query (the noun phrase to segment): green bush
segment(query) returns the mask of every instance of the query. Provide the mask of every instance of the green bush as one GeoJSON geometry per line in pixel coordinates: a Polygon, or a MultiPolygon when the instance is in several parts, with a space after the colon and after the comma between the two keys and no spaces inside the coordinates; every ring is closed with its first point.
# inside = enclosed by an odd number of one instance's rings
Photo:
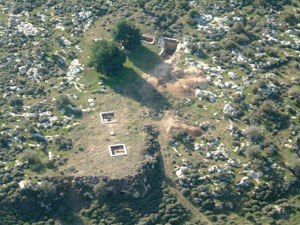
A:
{"type": "Polygon", "coordinates": [[[59,95],[56,101],[56,104],[58,109],[67,108],[68,105],[72,103],[71,102],[68,96],[64,95],[60,95],[60,97],[59,95]]]}
{"type": "Polygon", "coordinates": [[[297,85],[297,87],[295,86],[293,87],[290,89],[289,89],[288,93],[290,98],[294,103],[296,106],[300,107],[300,89],[297,85]]]}
{"type": "Polygon", "coordinates": [[[1,133],[0,140],[0,148],[8,148],[9,146],[10,138],[8,134],[4,133],[2,135],[1,133]]]}
{"type": "Polygon", "coordinates": [[[265,53],[269,56],[272,57],[278,57],[278,52],[279,50],[278,49],[273,47],[274,46],[270,47],[272,46],[268,46],[264,48],[265,53]]]}
{"type": "Polygon", "coordinates": [[[261,79],[257,81],[257,87],[261,88],[265,88],[267,85],[266,81],[262,79],[261,79]]]}
{"type": "Polygon", "coordinates": [[[260,108],[260,111],[265,114],[269,116],[276,116],[277,114],[277,112],[274,107],[274,103],[271,101],[264,101],[260,108]]]}
{"type": "Polygon", "coordinates": [[[249,37],[242,33],[240,34],[233,35],[233,41],[239,44],[244,45],[248,44],[250,41],[249,37]]]}
{"type": "Polygon", "coordinates": [[[226,50],[231,50],[237,48],[237,43],[231,40],[225,39],[224,38],[221,42],[222,48],[226,50]]]}
{"type": "Polygon", "coordinates": [[[38,162],[38,156],[37,152],[36,152],[33,150],[24,150],[23,155],[22,153],[21,160],[24,161],[28,161],[28,163],[33,164],[38,162]]]}
{"type": "Polygon", "coordinates": [[[200,52],[199,45],[198,47],[197,43],[191,43],[193,42],[189,43],[187,47],[189,48],[187,49],[190,49],[192,55],[194,55],[198,53],[199,50],[200,52]]]}
{"type": "Polygon", "coordinates": [[[59,95],[56,102],[56,105],[59,110],[62,109],[66,110],[66,113],[69,114],[73,114],[77,117],[81,117],[82,115],[82,110],[79,108],[75,107],[75,104],[73,104],[68,96],[64,95],[59,95]],[[71,106],[73,107],[69,107],[69,105],[71,106]]]}
{"type": "Polygon", "coordinates": [[[259,156],[260,152],[261,151],[259,146],[257,145],[251,145],[253,146],[248,147],[247,152],[249,157],[252,158],[257,158],[259,156]]]}
{"type": "Polygon", "coordinates": [[[134,0],[133,2],[137,4],[139,6],[137,7],[143,8],[144,8],[144,7],[147,2],[146,0],[134,0]]]}
{"type": "Polygon", "coordinates": [[[296,25],[299,21],[296,16],[294,16],[296,15],[291,12],[288,13],[283,16],[283,18],[284,22],[288,23],[290,25],[296,25]]]}
{"type": "Polygon", "coordinates": [[[38,198],[42,201],[48,202],[52,202],[56,199],[58,198],[58,189],[57,184],[56,184],[52,182],[47,181],[43,181],[42,184],[37,186],[38,198]]]}
{"type": "Polygon", "coordinates": [[[105,195],[107,191],[106,192],[105,186],[106,188],[106,184],[102,179],[100,182],[99,180],[99,184],[98,182],[93,188],[93,191],[96,197],[98,198],[105,195]]]}
{"type": "Polygon", "coordinates": [[[250,126],[247,130],[246,132],[247,136],[247,138],[253,142],[258,142],[263,140],[264,138],[263,131],[259,128],[255,126],[250,126]]]}
{"type": "Polygon", "coordinates": [[[19,97],[14,96],[10,98],[10,102],[9,102],[11,106],[23,106],[23,99],[19,97]]]}
{"type": "Polygon", "coordinates": [[[72,149],[73,145],[72,143],[72,139],[69,139],[62,135],[58,136],[55,140],[55,143],[61,151],[62,150],[68,150],[72,149]]]}
{"type": "Polygon", "coordinates": [[[254,58],[255,56],[255,51],[249,48],[245,48],[244,50],[243,48],[243,52],[246,57],[250,58],[254,58]]]}
{"type": "Polygon", "coordinates": [[[288,166],[291,171],[293,172],[296,177],[300,178],[300,158],[296,158],[298,159],[294,159],[293,162],[292,160],[288,166]]]}
{"type": "Polygon", "coordinates": [[[232,28],[232,32],[233,31],[238,34],[244,33],[245,32],[244,27],[244,25],[242,23],[238,22],[239,23],[235,23],[232,28]]]}
{"type": "Polygon", "coordinates": [[[268,147],[265,149],[265,151],[268,157],[272,157],[276,155],[277,153],[277,152],[274,148],[268,147]]]}
{"type": "Polygon", "coordinates": [[[199,17],[199,13],[196,9],[192,9],[188,12],[187,16],[192,19],[197,18],[195,17],[199,17]]]}

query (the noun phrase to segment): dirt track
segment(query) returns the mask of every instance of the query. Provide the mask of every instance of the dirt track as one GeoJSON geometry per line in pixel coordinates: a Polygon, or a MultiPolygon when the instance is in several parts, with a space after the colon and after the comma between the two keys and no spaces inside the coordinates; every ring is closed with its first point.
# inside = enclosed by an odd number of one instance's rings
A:
{"type": "Polygon", "coordinates": [[[192,205],[188,199],[178,190],[176,185],[173,179],[171,164],[168,154],[168,143],[169,139],[168,128],[174,120],[173,121],[172,116],[171,114],[167,114],[163,120],[156,124],[159,127],[160,133],[158,140],[161,146],[161,166],[164,179],[171,191],[176,196],[178,200],[191,214],[193,218],[192,217],[192,222],[196,222],[194,223],[197,224],[196,221],[201,221],[200,225],[213,224],[206,217],[204,214],[199,211],[196,207],[192,205]]]}

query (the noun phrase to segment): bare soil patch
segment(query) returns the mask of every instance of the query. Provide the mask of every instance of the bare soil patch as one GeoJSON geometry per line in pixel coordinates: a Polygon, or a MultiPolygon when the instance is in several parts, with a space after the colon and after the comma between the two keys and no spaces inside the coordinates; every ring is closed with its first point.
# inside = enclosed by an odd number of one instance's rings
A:
{"type": "Polygon", "coordinates": [[[172,137],[174,133],[175,132],[181,130],[185,131],[187,134],[195,138],[201,136],[202,134],[203,133],[201,128],[200,127],[192,126],[185,124],[184,124],[180,121],[179,117],[175,116],[171,113],[168,113],[165,117],[160,123],[161,129],[162,129],[167,133],[169,137],[172,137]]]}
{"type": "Polygon", "coordinates": [[[204,73],[200,70],[196,68],[189,68],[185,69],[181,68],[175,64],[173,64],[164,62],[157,65],[151,73],[152,74],[145,74],[149,83],[156,87],[158,91],[162,92],[166,92],[175,97],[183,98],[190,97],[188,98],[195,97],[195,87],[202,87],[207,85],[207,82],[205,78],[204,73]]]}

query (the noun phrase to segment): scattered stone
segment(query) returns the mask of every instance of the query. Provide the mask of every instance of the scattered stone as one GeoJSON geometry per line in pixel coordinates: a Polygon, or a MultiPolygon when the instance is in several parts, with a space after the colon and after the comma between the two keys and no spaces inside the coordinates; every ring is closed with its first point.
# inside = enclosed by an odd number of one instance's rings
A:
{"type": "Polygon", "coordinates": [[[217,98],[217,95],[216,95],[209,91],[198,89],[196,89],[196,97],[198,97],[200,101],[201,100],[206,100],[210,102],[215,102],[217,98]]]}
{"type": "Polygon", "coordinates": [[[38,33],[38,29],[34,27],[31,23],[27,23],[21,22],[17,27],[18,32],[23,33],[24,33],[25,36],[36,36],[38,33]]]}

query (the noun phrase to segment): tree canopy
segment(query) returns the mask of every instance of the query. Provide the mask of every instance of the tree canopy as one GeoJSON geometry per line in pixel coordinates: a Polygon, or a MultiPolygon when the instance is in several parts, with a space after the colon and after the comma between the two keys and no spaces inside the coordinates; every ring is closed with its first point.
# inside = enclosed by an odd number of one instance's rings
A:
{"type": "Polygon", "coordinates": [[[126,49],[130,51],[137,47],[139,47],[141,44],[141,40],[142,36],[141,34],[141,30],[138,28],[132,23],[125,20],[120,20],[122,21],[117,22],[115,26],[112,30],[112,37],[115,42],[119,43],[126,49]]]}
{"type": "Polygon", "coordinates": [[[89,64],[90,67],[95,67],[98,73],[99,72],[110,76],[118,73],[121,71],[126,60],[126,56],[124,52],[118,48],[118,47],[115,43],[106,41],[105,40],[102,40],[95,42],[92,48],[91,58],[89,64]]]}

